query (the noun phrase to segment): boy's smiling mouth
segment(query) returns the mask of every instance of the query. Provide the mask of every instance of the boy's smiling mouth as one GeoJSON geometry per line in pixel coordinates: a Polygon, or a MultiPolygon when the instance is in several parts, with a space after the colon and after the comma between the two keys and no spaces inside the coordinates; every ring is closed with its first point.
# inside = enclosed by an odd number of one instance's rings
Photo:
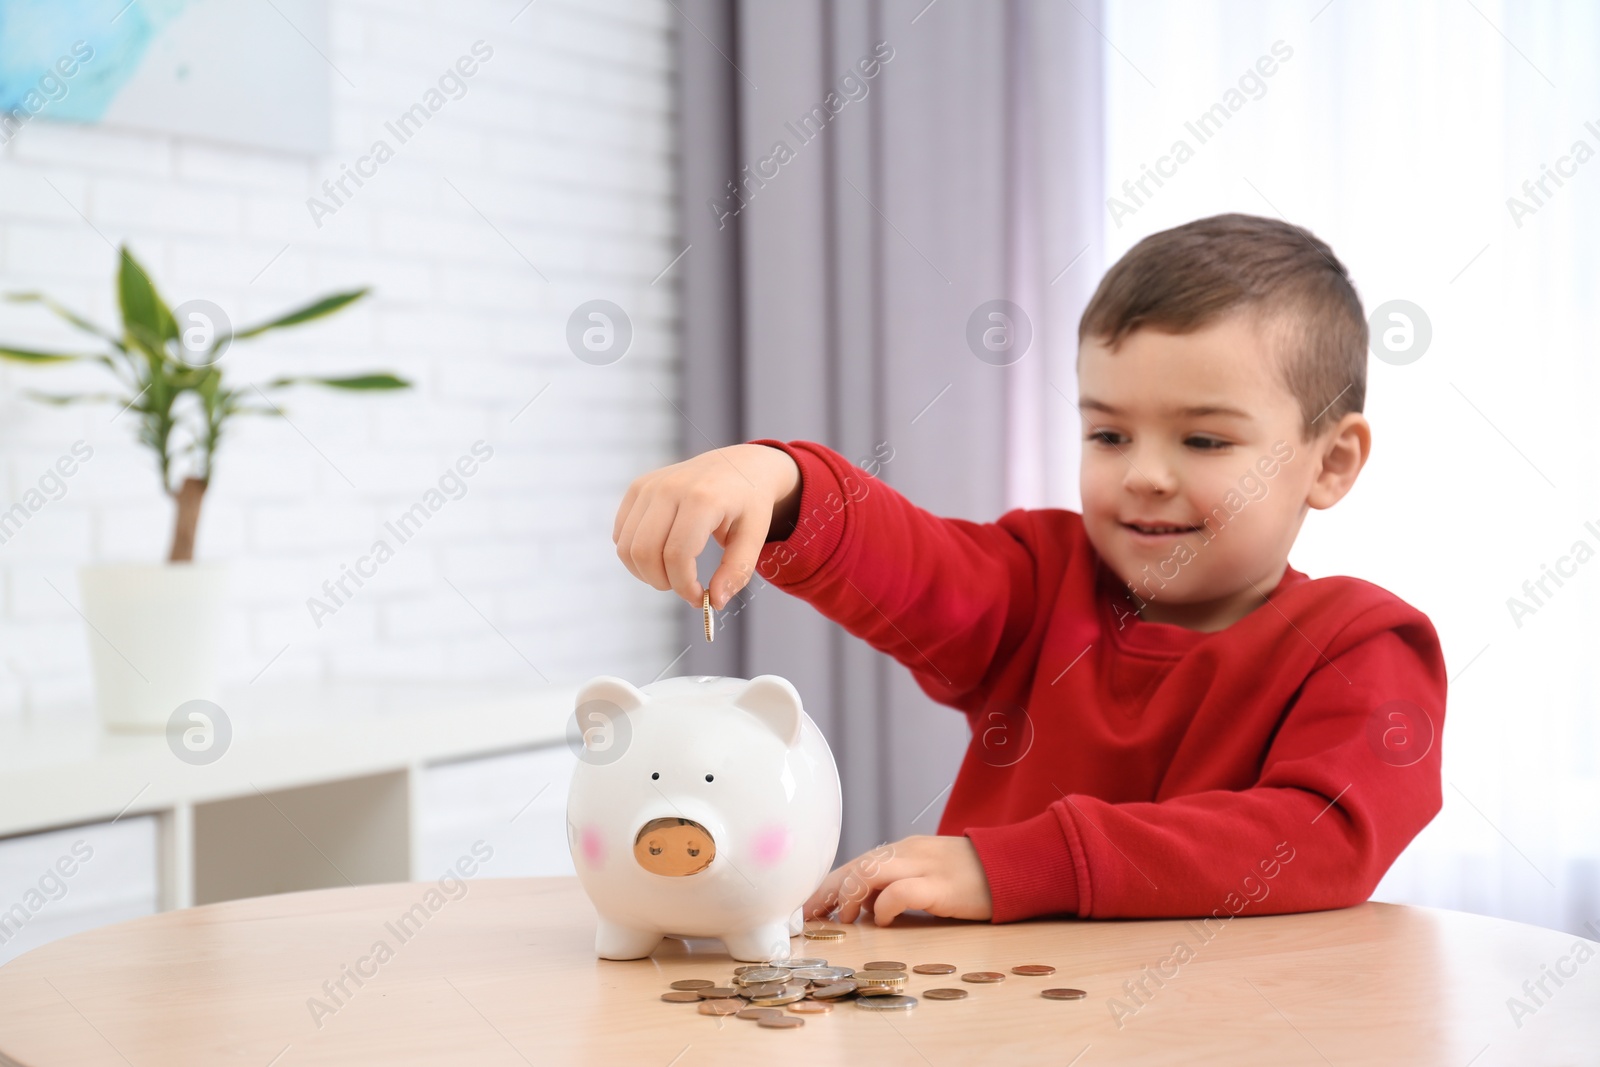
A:
{"type": "Polygon", "coordinates": [[[1184,525],[1171,523],[1140,520],[1126,521],[1119,520],[1119,524],[1139,539],[1152,541],[1182,536],[1186,534],[1199,531],[1201,527],[1197,525],[1184,525]]]}

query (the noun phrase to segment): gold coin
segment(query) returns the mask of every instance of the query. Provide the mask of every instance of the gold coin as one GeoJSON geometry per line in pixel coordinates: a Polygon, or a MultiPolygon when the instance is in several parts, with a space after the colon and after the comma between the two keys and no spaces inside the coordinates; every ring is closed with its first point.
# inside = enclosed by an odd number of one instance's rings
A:
{"type": "Polygon", "coordinates": [[[1004,973],[989,971],[975,971],[960,975],[963,981],[975,983],[995,983],[1002,982],[1005,978],[1004,973]]]}
{"type": "Polygon", "coordinates": [[[714,981],[703,979],[687,979],[671,982],[670,989],[681,991],[708,989],[717,985],[714,981]]]}
{"type": "Polygon", "coordinates": [[[941,975],[954,973],[957,968],[953,965],[936,963],[934,964],[919,964],[912,968],[913,973],[928,975],[941,975]]]}
{"type": "Polygon", "coordinates": [[[898,984],[874,986],[873,985],[859,986],[856,991],[859,996],[870,996],[893,995],[903,993],[906,987],[902,982],[898,984]]]}
{"type": "Polygon", "coordinates": [[[1067,1000],[1083,999],[1087,996],[1086,992],[1080,989],[1066,988],[1050,988],[1042,991],[1041,996],[1048,999],[1067,1000]]]}
{"type": "Polygon", "coordinates": [[[1055,973],[1056,967],[1049,965],[1036,964],[1034,965],[1020,965],[1012,968],[1012,973],[1024,976],[1047,976],[1055,973]]]}
{"type": "Polygon", "coordinates": [[[805,999],[787,1006],[790,1012],[801,1014],[823,1014],[831,1012],[833,1006],[825,1001],[819,1001],[811,999],[805,999]]]}
{"type": "Polygon", "coordinates": [[[701,999],[697,993],[693,991],[673,991],[661,994],[660,999],[664,1001],[682,1003],[699,1002],[701,999]]]}
{"type": "Polygon", "coordinates": [[[741,995],[739,989],[729,986],[715,986],[706,988],[693,990],[703,999],[723,999],[736,997],[741,995]]]}
{"type": "Polygon", "coordinates": [[[965,998],[969,995],[967,990],[956,988],[934,988],[923,991],[922,996],[929,999],[942,1000],[956,1000],[965,998]]]}
{"type": "Polygon", "coordinates": [[[844,996],[856,991],[858,985],[852,980],[840,980],[842,981],[818,987],[813,987],[808,994],[814,1000],[826,1000],[844,996]]]}
{"type": "Polygon", "coordinates": [[[770,1007],[745,1007],[735,1013],[735,1018],[757,1020],[783,1015],[781,1009],[770,1007]]]}
{"type": "Polygon", "coordinates": [[[905,963],[896,961],[874,961],[863,964],[861,970],[872,970],[903,971],[907,968],[905,963]]]}
{"type": "Polygon", "coordinates": [[[714,641],[714,620],[713,611],[709,589],[703,591],[703,599],[702,604],[705,634],[707,642],[714,641]]]}
{"type": "Polygon", "coordinates": [[[829,941],[842,939],[845,935],[843,928],[830,927],[828,928],[808,929],[803,932],[804,939],[816,941],[829,941]]]}
{"type": "Polygon", "coordinates": [[[745,1002],[740,999],[713,999],[701,1001],[698,1009],[701,1014],[714,1015],[725,1015],[734,1014],[746,1008],[745,1002]]]}
{"type": "Polygon", "coordinates": [[[805,1023],[804,1019],[790,1015],[780,1015],[769,1017],[763,1017],[757,1020],[758,1025],[766,1028],[789,1029],[802,1027],[805,1023]]]}
{"type": "Polygon", "coordinates": [[[859,986],[874,985],[903,985],[907,979],[905,970],[887,969],[862,969],[856,971],[852,976],[859,986]]]}
{"type": "Polygon", "coordinates": [[[807,994],[803,991],[795,991],[791,990],[772,996],[751,998],[750,1003],[754,1005],[766,1007],[776,1007],[790,1004],[803,1000],[807,994]]]}

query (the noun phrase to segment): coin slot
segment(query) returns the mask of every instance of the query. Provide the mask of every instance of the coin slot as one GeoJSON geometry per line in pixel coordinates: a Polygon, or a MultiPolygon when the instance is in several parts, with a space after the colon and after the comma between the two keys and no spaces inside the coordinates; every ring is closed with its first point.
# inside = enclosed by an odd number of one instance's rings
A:
{"type": "Polygon", "coordinates": [[[634,851],[637,862],[648,871],[665,876],[683,876],[695,874],[709,866],[715,856],[715,842],[705,827],[695,821],[678,817],[662,817],[647,822],[636,836],[634,851]]]}

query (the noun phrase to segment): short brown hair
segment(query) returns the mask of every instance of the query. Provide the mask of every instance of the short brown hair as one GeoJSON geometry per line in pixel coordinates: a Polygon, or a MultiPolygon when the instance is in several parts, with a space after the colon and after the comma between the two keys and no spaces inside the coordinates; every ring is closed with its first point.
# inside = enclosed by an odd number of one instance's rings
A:
{"type": "Polygon", "coordinates": [[[1224,214],[1196,220],[1143,238],[1106,273],[1080,319],[1079,342],[1091,336],[1114,350],[1130,332],[1146,326],[1180,334],[1197,330],[1233,312],[1249,311],[1274,328],[1282,380],[1301,408],[1303,437],[1311,438],[1318,426],[1332,425],[1349,412],[1363,411],[1369,331],[1361,303],[1345,269],[1328,245],[1303,228],[1280,220],[1241,214],[1224,214]]]}

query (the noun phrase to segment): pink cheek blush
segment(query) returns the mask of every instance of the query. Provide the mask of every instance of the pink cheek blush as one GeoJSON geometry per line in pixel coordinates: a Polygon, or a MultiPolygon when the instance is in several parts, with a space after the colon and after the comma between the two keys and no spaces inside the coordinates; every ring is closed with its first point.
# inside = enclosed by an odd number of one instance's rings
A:
{"type": "Polygon", "coordinates": [[[792,845],[791,834],[786,826],[770,826],[758,832],[752,843],[752,854],[759,865],[769,867],[777,864],[787,856],[792,845]]]}
{"type": "Polygon", "coordinates": [[[579,841],[581,853],[590,867],[597,869],[603,866],[605,855],[605,848],[602,836],[597,828],[592,825],[586,825],[580,830],[579,841]]]}

